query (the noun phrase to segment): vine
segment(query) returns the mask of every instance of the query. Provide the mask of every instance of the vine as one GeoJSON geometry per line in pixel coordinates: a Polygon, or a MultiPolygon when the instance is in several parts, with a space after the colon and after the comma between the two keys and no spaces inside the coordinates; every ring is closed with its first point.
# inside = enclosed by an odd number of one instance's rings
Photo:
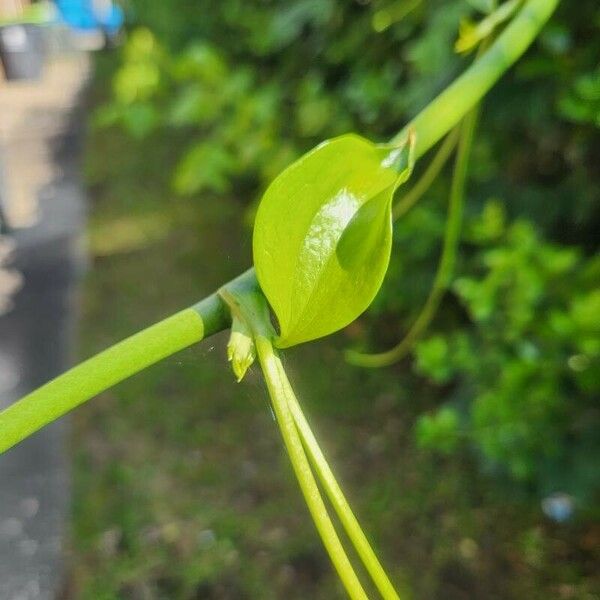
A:
{"type": "MultiPolygon", "coordinates": [[[[389,352],[358,360],[386,365],[397,359],[430,320],[448,281],[454,261],[459,232],[463,189],[478,103],[501,75],[523,54],[557,5],[559,0],[528,0],[499,36],[472,66],[401,130],[388,144],[376,144],[353,134],[326,141],[284,170],[265,192],[257,214],[253,241],[254,267],[227,284],[206,299],[122,341],[45,384],[0,413],[0,452],[5,451],[52,421],[106,389],[167,356],[227,328],[232,328],[227,353],[238,381],[258,356],[284,443],[315,526],[351,599],[368,598],[336,531],[317,483],[318,478],[358,555],[382,596],[387,600],[399,598],[343,494],[289,384],[278,350],[327,335],[355,320],[371,303],[387,270],[391,249],[394,193],[409,179],[415,162],[445,136],[449,135],[421,180],[395,209],[396,216],[409,209],[424,192],[451,154],[457,134],[449,133],[463,120],[442,257],[432,292],[424,309],[404,341],[389,352]]],[[[511,0],[477,32],[491,30],[511,16],[519,4],[511,0]]]]}

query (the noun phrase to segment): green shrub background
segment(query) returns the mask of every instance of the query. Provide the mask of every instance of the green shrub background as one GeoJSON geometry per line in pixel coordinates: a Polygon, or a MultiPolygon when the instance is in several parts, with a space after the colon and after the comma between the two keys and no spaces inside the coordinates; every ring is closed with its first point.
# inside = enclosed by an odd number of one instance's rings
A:
{"type": "MultiPolygon", "coordinates": [[[[451,173],[451,164],[415,208],[396,223],[393,257],[384,286],[367,314],[338,337],[292,352],[302,376],[296,381],[311,411],[325,415],[324,435],[337,448],[350,448],[364,423],[380,424],[382,432],[350,452],[348,473],[360,478],[360,456],[383,443],[382,467],[365,486],[361,513],[393,560],[404,567],[401,577],[416,598],[594,597],[585,527],[597,516],[600,408],[600,258],[596,255],[600,218],[600,9],[596,0],[564,1],[536,43],[485,99],[470,168],[465,218],[455,278],[433,323],[407,359],[388,369],[366,372],[343,364],[342,347],[383,350],[397,342],[408,329],[427,297],[439,259],[451,173]],[[554,493],[568,494],[574,505],[573,530],[557,534],[541,512],[541,501],[554,493]],[[450,577],[455,555],[471,555],[472,535],[483,557],[464,588],[450,577]],[[581,548],[571,567],[558,568],[569,546],[581,548]],[[454,547],[447,541],[460,530],[471,532],[454,547]],[[438,482],[437,492],[427,492],[424,480],[438,482]],[[506,539],[490,531],[506,527],[506,539]]],[[[479,19],[494,0],[286,0],[157,1],[132,0],[126,5],[131,29],[124,47],[98,59],[96,90],[110,84],[110,95],[96,91],[94,125],[88,145],[88,180],[97,203],[91,222],[92,248],[99,263],[87,290],[88,346],[95,349],[113,340],[97,324],[111,321],[111,336],[125,335],[137,316],[158,317],[149,306],[177,310],[197,287],[205,292],[250,265],[250,227],[257,201],[270,180],[294,159],[324,139],[352,130],[380,142],[390,138],[473,60],[452,52],[461,18],[479,19]],[[148,300],[143,300],[135,273],[143,259],[157,274],[147,269],[148,300]],[[138,250],[136,226],[155,250],[138,250]],[[111,259],[122,240],[129,253],[111,259]],[[163,241],[176,222],[177,240],[163,241]],[[218,237],[227,222],[234,238],[218,237]]],[[[91,549],[76,572],[90,597],[131,597],[147,584],[151,598],[279,598],[286,585],[276,580],[267,594],[264,561],[231,574],[231,554],[240,530],[259,533],[258,520],[286,519],[271,499],[252,517],[244,513],[239,523],[223,508],[206,517],[231,533],[213,544],[212,562],[186,554],[187,569],[165,557],[170,537],[150,554],[157,566],[149,576],[135,534],[161,507],[144,504],[165,498],[136,488],[133,472],[106,459],[104,478],[94,483],[86,475],[93,453],[89,445],[81,456],[80,499],[120,490],[99,520],[103,527],[116,519],[123,546],[92,575],[99,551],[91,549]],[[127,512],[128,501],[148,509],[147,516],[127,512]]],[[[239,431],[240,387],[230,389],[206,366],[197,371],[186,353],[176,383],[166,384],[165,366],[150,376],[158,388],[128,383],[108,404],[125,408],[119,418],[100,412],[82,422],[80,431],[101,430],[114,443],[117,430],[135,435],[135,421],[187,448],[213,437],[195,421],[207,411],[185,404],[182,416],[161,421],[161,394],[178,398],[200,388],[230,405],[218,419],[225,431],[239,431]],[[147,413],[135,403],[149,393],[147,413]]],[[[295,557],[311,583],[296,578],[298,597],[330,598],[335,585],[305,556],[305,532],[270,557],[275,562],[295,557]]],[[[179,481],[194,477],[192,465],[177,466],[177,445],[156,460],[179,481]]],[[[85,537],[98,513],[82,501],[76,515],[77,535],[85,537]]],[[[197,476],[227,489],[227,467],[197,476]]],[[[154,450],[139,455],[142,466],[153,460],[154,450]]],[[[180,512],[194,500],[181,491],[180,512]]],[[[261,493],[278,496],[270,479],[261,493]]],[[[232,432],[226,452],[239,452],[232,432]]],[[[259,455],[278,452],[275,444],[259,455]]],[[[417,166],[416,179],[430,157],[417,166]]]]}
{"type": "MultiPolygon", "coordinates": [[[[451,292],[433,327],[415,349],[414,369],[432,382],[447,385],[443,410],[422,417],[417,430],[421,443],[447,451],[459,444],[470,444],[486,466],[534,486],[538,495],[565,490],[586,504],[592,499],[594,479],[590,464],[600,459],[597,435],[600,345],[600,261],[592,257],[599,224],[600,170],[598,166],[600,115],[600,11],[595,2],[565,3],[532,50],[486,99],[472,164],[460,266],[451,292]]],[[[293,2],[236,1],[161,4],[139,0],[132,5],[139,28],[134,30],[123,51],[122,65],[113,80],[114,102],[99,113],[100,122],[122,124],[132,135],[142,137],[159,128],[180,128],[190,140],[179,153],[172,184],[178,193],[197,196],[200,211],[206,194],[233,193],[251,207],[267,184],[289,162],[323,139],[353,130],[382,142],[391,136],[469,63],[452,52],[459,21],[490,9],[494,1],[455,2],[407,0],[391,2],[337,2],[333,0],[297,0],[293,2]]],[[[387,281],[368,317],[372,334],[363,342],[391,343],[405,331],[426,297],[438,258],[449,181],[443,176],[414,212],[397,223],[394,256],[387,281]]]]}

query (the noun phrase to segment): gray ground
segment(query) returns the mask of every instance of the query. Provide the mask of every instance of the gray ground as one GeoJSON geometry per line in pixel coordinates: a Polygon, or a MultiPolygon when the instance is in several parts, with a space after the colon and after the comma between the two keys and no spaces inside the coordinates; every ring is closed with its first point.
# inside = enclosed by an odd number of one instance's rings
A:
{"type": "MultiPolygon", "coordinates": [[[[0,198],[6,219],[12,227],[11,233],[0,235],[0,319],[0,409],[65,369],[70,363],[71,347],[76,318],[77,279],[83,268],[84,255],[81,234],[84,217],[84,202],[79,176],[79,144],[83,121],[78,107],[88,71],[87,62],[81,55],[55,61],[50,64],[43,81],[36,83],[0,83],[0,198]],[[8,245],[15,246],[11,256],[7,256],[8,245]]],[[[54,599],[62,584],[62,557],[69,503],[69,463],[65,449],[67,424],[64,419],[46,428],[0,457],[0,600],[54,599]]]]}

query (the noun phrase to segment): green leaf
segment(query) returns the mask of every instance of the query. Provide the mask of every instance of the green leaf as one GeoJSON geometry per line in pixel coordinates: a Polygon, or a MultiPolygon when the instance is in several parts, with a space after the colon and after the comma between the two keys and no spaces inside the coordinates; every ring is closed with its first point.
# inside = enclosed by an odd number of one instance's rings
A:
{"type": "Polygon", "coordinates": [[[229,187],[231,174],[235,166],[235,161],[226,148],[213,144],[208,139],[193,146],[176,167],[173,182],[174,187],[177,193],[190,195],[200,191],[209,190],[219,193],[226,191],[229,187]]]}
{"type": "Polygon", "coordinates": [[[278,319],[280,331],[277,346],[286,347],[327,335],[349,324],[369,306],[380,286],[388,266],[392,237],[391,203],[395,188],[409,177],[412,165],[412,141],[396,147],[377,145],[356,135],[345,135],[323,143],[291,165],[276,178],[263,196],[257,214],[253,238],[254,261],[258,280],[278,319]]]}
{"type": "Polygon", "coordinates": [[[436,449],[443,453],[449,453],[454,450],[459,440],[459,415],[454,407],[444,406],[435,413],[422,415],[417,422],[416,433],[418,443],[420,447],[425,448],[436,449]]]}

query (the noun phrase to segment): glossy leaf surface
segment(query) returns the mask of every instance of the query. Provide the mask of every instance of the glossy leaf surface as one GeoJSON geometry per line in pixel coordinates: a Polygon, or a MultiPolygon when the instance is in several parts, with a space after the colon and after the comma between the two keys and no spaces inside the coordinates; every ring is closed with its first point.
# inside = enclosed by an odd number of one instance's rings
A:
{"type": "Polygon", "coordinates": [[[356,135],[346,135],[325,142],[295,162],[278,176],[267,190],[260,203],[255,224],[253,246],[255,267],[259,283],[278,319],[280,330],[278,346],[287,347],[332,333],[350,323],[366,309],[379,289],[388,265],[392,238],[391,203],[396,186],[407,178],[410,170],[405,149],[376,145],[356,135]]]}

